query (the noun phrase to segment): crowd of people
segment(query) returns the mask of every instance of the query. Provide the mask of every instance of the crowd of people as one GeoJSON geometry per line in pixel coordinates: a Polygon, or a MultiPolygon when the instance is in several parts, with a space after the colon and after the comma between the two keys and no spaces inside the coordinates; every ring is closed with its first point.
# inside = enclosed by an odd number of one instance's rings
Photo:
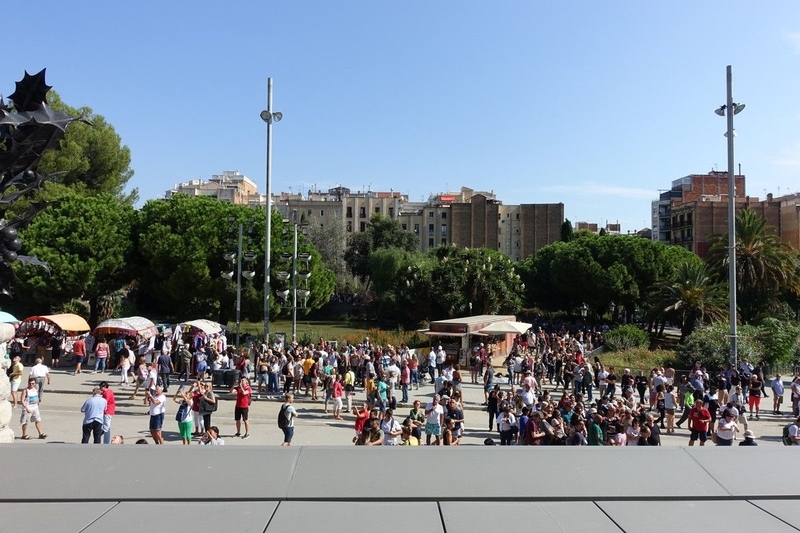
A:
{"type": "MultiPolygon", "coordinates": [[[[763,364],[751,365],[744,359],[739,367],[709,374],[699,361],[689,374],[679,375],[673,368],[652,368],[649,373],[606,367],[599,358],[585,359],[586,350],[602,342],[603,331],[556,332],[543,329],[516,337],[509,355],[499,360],[495,346],[477,343],[459,365],[438,345],[422,358],[403,344],[398,347],[373,345],[367,338],[357,345],[337,346],[324,340],[304,347],[294,343],[253,346],[253,354],[199,335],[152,354],[148,361],[125,343],[111,346],[100,338],[92,350],[108,351],[103,358],[113,358],[114,365],[100,365],[97,373],[113,367],[120,375],[119,385],[134,387],[130,399],[135,399],[141,388],[148,411],[150,436],[155,445],[164,443],[163,431],[169,403],[177,405],[175,419],[182,444],[224,445],[212,418],[221,398],[209,378],[216,371],[237,371],[237,378],[228,391],[235,396],[233,438],[250,438],[249,408],[254,398],[284,399],[277,418],[285,446],[291,445],[298,413],[292,403],[298,394],[321,403],[322,413],[337,421],[354,416],[356,445],[459,445],[465,432],[463,388],[467,371],[472,384],[482,384],[489,431],[496,432],[499,445],[572,445],[659,446],[662,434],[671,434],[688,422],[691,446],[712,440],[718,445],[757,445],[747,422],[760,418],[761,399],[773,395],[772,412],[780,416],[785,389],[781,375],[765,380],[763,364]],[[434,385],[430,401],[410,400],[409,393],[427,383],[434,385]],[[354,400],[363,390],[364,402],[354,400]],[[180,384],[171,396],[169,389],[180,384]]],[[[14,406],[21,405],[22,439],[29,439],[28,425],[32,422],[43,439],[39,409],[44,382],[50,383],[50,372],[38,358],[29,373],[28,387],[20,391],[24,369],[16,355],[9,370],[14,406]]],[[[117,400],[107,381],[103,381],[83,406],[82,442],[110,443],[117,400]]],[[[799,417],[800,376],[790,386],[792,415],[799,417]]],[[[800,443],[800,431],[791,430],[794,445],[800,443]]]]}

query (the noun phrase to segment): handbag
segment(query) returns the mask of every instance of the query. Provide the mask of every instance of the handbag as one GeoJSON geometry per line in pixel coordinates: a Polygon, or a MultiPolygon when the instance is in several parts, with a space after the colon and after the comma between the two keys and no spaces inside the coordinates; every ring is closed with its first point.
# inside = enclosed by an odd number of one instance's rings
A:
{"type": "Polygon", "coordinates": [[[182,402],[178,408],[175,416],[175,420],[179,422],[183,422],[188,412],[189,406],[186,402],[182,402]]]}

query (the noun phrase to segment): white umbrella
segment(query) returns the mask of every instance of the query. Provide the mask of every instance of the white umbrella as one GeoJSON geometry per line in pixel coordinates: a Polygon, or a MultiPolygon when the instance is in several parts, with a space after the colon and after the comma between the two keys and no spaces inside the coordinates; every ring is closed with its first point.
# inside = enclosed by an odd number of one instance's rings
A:
{"type": "Polygon", "coordinates": [[[498,321],[480,330],[480,333],[491,335],[500,334],[524,334],[531,328],[532,324],[520,322],[506,321],[498,321]]]}

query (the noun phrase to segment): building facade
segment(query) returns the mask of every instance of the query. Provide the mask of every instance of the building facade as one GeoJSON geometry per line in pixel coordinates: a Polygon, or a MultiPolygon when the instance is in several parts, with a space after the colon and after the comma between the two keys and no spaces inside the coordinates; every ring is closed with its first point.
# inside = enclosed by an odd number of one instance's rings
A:
{"type": "Polygon", "coordinates": [[[179,194],[191,196],[205,196],[212,197],[218,200],[234,204],[251,205],[264,205],[264,196],[259,194],[255,183],[244,175],[236,171],[225,171],[219,175],[213,175],[208,181],[202,180],[192,180],[174,185],[172,189],[168,190],[165,195],[167,199],[179,194]]]}

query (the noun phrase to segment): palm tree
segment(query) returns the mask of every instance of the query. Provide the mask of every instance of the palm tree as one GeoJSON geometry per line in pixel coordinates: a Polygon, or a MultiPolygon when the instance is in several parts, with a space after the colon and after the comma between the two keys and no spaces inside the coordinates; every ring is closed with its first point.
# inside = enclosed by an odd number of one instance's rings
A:
{"type": "MultiPolygon", "coordinates": [[[[766,224],[766,220],[749,208],[745,208],[736,216],[736,256],[737,300],[742,321],[749,324],[760,312],[767,311],[779,305],[778,298],[783,293],[800,294],[800,276],[798,276],[798,256],[796,251],[778,237],[775,228],[766,224]]],[[[719,280],[727,279],[728,261],[728,233],[711,236],[709,252],[706,262],[719,280]]]]}
{"type": "Polygon", "coordinates": [[[700,262],[687,262],[680,264],[673,279],[657,286],[655,310],[680,325],[682,342],[691,334],[698,323],[706,323],[726,318],[728,300],[725,285],[713,280],[707,272],[706,265],[700,262]]]}

